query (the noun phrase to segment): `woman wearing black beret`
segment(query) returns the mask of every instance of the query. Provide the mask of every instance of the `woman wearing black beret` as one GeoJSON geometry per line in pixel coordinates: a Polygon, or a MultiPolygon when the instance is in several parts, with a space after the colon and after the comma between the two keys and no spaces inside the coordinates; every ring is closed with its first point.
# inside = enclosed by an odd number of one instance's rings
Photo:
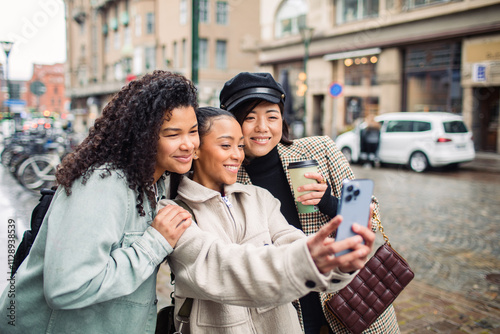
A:
{"type": "MultiPolygon", "coordinates": [[[[269,190],[281,203],[281,210],[288,223],[302,230],[307,234],[314,233],[336,215],[338,199],[341,193],[341,187],[343,179],[353,179],[354,175],[346,159],[338,149],[332,139],[327,136],[307,137],[291,141],[288,137],[289,133],[288,126],[283,116],[286,94],[281,85],[268,73],[254,73],[242,72],[226,82],[220,94],[220,107],[233,113],[242,127],[244,138],[246,161],[239,170],[238,182],[245,184],[254,184],[269,190]],[[295,201],[288,168],[290,163],[315,159],[319,165],[319,173],[310,173],[305,176],[318,182],[300,187],[299,192],[310,192],[297,198],[297,205],[295,201]],[[298,205],[313,205],[318,209],[313,212],[303,213],[298,212],[298,205]]],[[[302,298],[296,306],[306,334],[324,333],[327,327],[330,333],[350,333],[326,310],[325,301],[332,295],[314,292],[302,298]]],[[[399,333],[394,307],[390,306],[365,333],[399,333]]],[[[378,219],[378,202],[373,198],[375,206],[374,212],[378,219]]],[[[372,220],[372,229],[377,226],[372,220]]]]}

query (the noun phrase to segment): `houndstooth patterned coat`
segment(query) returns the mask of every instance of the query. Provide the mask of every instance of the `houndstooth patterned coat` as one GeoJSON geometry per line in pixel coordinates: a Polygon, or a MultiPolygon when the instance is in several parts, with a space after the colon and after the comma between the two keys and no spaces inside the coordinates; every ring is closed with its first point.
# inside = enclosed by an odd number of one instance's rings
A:
{"type": "MultiPolygon", "coordinates": [[[[285,174],[290,185],[290,189],[293,193],[288,167],[289,163],[314,159],[318,161],[320,172],[331,186],[333,196],[340,198],[341,193],[342,181],[346,179],[354,179],[354,175],[350,167],[348,162],[336,146],[332,139],[327,136],[317,136],[294,140],[292,145],[278,144],[278,150],[285,174]]],[[[390,306],[364,333],[374,333],[395,334],[400,333],[395,313],[393,306],[390,306]]],[[[298,214],[305,234],[308,235],[314,233],[331,219],[328,216],[320,212],[298,214]]],[[[328,310],[325,304],[326,300],[331,298],[334,294],[320,293],[321,303],[323,310],[332,330],[335,333],[350,334],[342,325],[328,310]]],[[[243,167],[238,171],[238,182],[245,184],[251,184],[251,180],[243,167]]],[[[378,202],[374,196],[372,200],[375,205],[374,214],[379,218],[379,207],[378,202]]],[[[302,314],[299,302],[295,302],[301,323],[302,325],[302,314]]],[[[372,230],[376,230],[376,223],[372,220],[372,230]]]]}

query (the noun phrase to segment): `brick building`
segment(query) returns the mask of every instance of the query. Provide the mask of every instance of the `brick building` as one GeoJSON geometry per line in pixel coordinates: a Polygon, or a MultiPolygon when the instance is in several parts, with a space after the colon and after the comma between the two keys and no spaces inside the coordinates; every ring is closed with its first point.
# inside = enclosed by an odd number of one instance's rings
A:
{"type": "Polygon", "coordinates": [[[28,89],[25,95],[28,110],[35,112],[42,112],[46,110],[60,114],[64,112],[69,100],[65,95],[65,85],[64,64],[61,63],[50,65],[40,64],[34,64],[32,77],[27,84],[28,89]],[[35,95],[30,88],[37,82],[42,82],[45,91],[43,95],[39,96],[35,95]]]}

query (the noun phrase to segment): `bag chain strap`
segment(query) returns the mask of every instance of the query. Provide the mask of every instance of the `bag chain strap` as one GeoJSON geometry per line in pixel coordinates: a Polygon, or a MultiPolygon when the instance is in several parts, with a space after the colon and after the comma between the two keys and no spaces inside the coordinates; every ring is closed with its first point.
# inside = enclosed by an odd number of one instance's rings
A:
{"type": "Polygon", "coordinates": [[[381,233],[386,244],[392,248],[391,244],[389,240],[389,238],[384,232],[384,227],[383,227],[381,222],[379,218],[376,215],[373,211],[372,218],[377,224],[378,229],[381,233]]]}

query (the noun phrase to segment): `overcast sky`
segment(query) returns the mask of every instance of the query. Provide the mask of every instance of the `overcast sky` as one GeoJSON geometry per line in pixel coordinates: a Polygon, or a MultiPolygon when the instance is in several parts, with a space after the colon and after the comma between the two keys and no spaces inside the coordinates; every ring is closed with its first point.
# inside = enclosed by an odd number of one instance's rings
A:
{"type": "MultiPolygon", "coordinates": [[[[63,0],[0,0],[0,41],[13,41],[14,45],[9,57],[9,79],[27,80],[31,78],[33,64],[52,64],[66,61],[65,30],[65,8],[63,0]]],[[[0,63],[5,64],[5,54],[0,47],[0,63]]]]}

